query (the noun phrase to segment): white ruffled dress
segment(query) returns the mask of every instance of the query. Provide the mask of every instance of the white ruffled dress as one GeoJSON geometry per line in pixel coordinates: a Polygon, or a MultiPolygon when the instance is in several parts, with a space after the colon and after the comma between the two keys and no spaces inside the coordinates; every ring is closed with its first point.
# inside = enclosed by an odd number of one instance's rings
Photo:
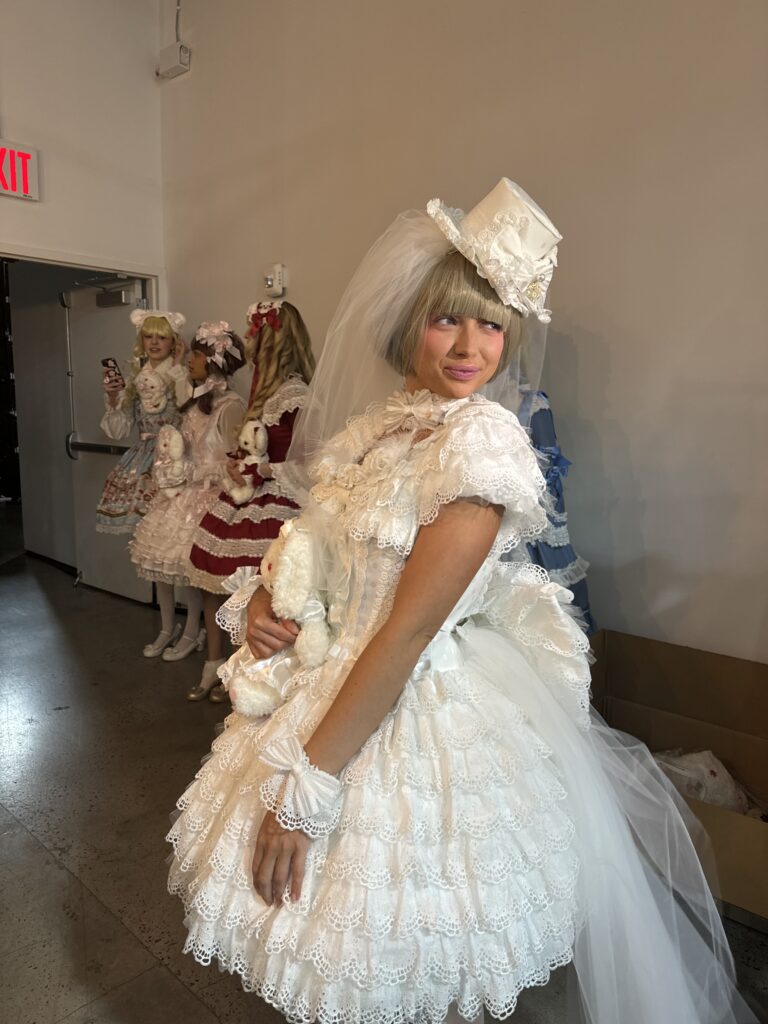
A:
{"type": "MultiPolygon", "coordinates": [[[[738,1012],[729,953],[680,810],[645,749],[590,718],[587,640],[568,608],[572,596],[537,567],[500,561],[500,554],[544,529],[543,479],[525,433],[513,415],[479,396],[451,402],[423,392],[395,396],[358,417],[328,445],[316,467],[311,506],[298,522],[316,532],[322,547],[333,646],[321,667],[303,670],[292,649],[275,655],[255,669],[285,700],[269,717],[252,720],[234,711],[195,780],[178,802],[180,812],[169,836],[174,848],[168,888],[185,900],[188,951],[203,965],[215,960],[293,1021],[353,1024],[443,1021],[452,1003],[470,1020],[485,1006],[499,1019],[513,1013],[521,989],[546,983],[553,968],[575,960],[581,989],[581,1011],[590,1024],[691,1024],[752,1019],[738,1012]],[[301,900],[267,907],[254,891],[251,874],[254,845],[276,773],[260,756],[276,741],[291,737],[307,742],[363,648],[388,616],[401,572],[421,526],[434,520],[444,503],[464,498],[504,506],[499,535],[483,566],[415,668],[395,705],[343,771],[333,830],[311,842],[301,900]]],[[[243,607],[255,581],[232,599],[233,608],[243,607]]]]}

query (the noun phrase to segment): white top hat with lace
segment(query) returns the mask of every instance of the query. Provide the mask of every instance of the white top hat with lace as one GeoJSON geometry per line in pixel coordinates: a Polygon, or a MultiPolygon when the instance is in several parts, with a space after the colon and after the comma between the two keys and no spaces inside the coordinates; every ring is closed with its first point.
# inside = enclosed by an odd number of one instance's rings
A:
{"type": "Polygon", "coordinates": [[[543,307],[554,269],[557,264],[557,246],[562,237],[545,213],[520,186],[503,177],[496,187],[468,213],[446,206],[439,198],[428,202],[427,211],[451,244],[474,264],[480,276],[488,280],[504,304],[512,306],[525,316],[532,314],[543,323],[549,323],[551,312],[543,307]]]}

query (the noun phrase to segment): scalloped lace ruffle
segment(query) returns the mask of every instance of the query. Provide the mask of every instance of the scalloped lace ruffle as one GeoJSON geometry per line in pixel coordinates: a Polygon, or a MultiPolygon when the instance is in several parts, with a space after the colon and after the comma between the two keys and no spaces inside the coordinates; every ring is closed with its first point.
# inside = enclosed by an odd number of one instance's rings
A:
{"type": "Polygon", "coordinates": [[[265,403],[260,419],[267,426],[272,426],[277,424],[284,414],[304,407],[308,392],[308,384],[300,377],[292,374],[265,403]]]}
{"type": "Polygon", "coordinates": [[[545,983],[552,968],[569,961],[579,914],[574,895],[580,866],[565,788],[551,753],[511,697],[475,681],[460,669],[435,671],[426,660],[408,684],[395,708],[342,773],[343,792],[336,831],[312,842],[302,898],[279,908],[266,907],[254,894],[250,876],[251,853],[264,811],[260,790],[273,771],[258,759],[273,738],[289,733],[303,739],[327,708],[345,675],[336,662],[296,675],[286,703],[268,719],[249,721],[235,714],[179,804],[180,814],[169,835],[175,851],[168,887],[184,899],[189,937],[185,948],[204,964],[216,959],[223,968],[240,973],[245,990],[260,992],[292,1020],[352,1021],[442,1020],[449,1004],[458,1000],[476,1013],[483,1002],[497,1016],[509,1015],[523,986],[545,983]]]}
{"type": "Polygon", "coordinates": [[[573,606],[573,594],[558,583],[552,581],[546,570],[534,565],[514,562],[500,562],[494,569],[486,589],[480,613],[501,633],[517,642],[540,679],[552,688],[559,701],[582,728],[588,728],[590,699],[589,641],[585,633],[580,610],[573,606]]]}
{"type": "Polygon", "coordinates": [[[500,406],[480,398],[444,404],[444,422],[419,441],[419,422],[412,431],[386,432],[387,422],[383,406],[375,406],[354,421],[326,448],[324,456],[312,467],[316,482],[311,496],[337,519],[353,538],[364,541],[375,539],[380,547],[391,546],[404,556],[410,552],[420,526],[433,522],[443,505],[463,497],[504,506],[503,519],[492,554],[497,555],[542,532],[548,524],[542,501],[546,486],[528,438],[515,417],[500,406]]]}

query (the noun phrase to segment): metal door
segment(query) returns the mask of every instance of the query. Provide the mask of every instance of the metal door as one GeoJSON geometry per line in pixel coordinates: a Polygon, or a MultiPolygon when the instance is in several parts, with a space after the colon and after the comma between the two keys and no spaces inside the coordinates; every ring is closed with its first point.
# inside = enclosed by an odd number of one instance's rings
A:
{"type": "Polygon", "coordinates": [[[121,366],[127,365],[135,340],[135,331],[129,320],[130,310],[140,301],[140,282],[128,282],[122,287],[127,303],[106,308],[97,304],[97,296],[105,294],[102,288],[79,288],[63,294],[66,311],[70,357],[70,379],[73,422],[68,447],[72,457],[75,531],[76,566],[83,583],[147,603],[153,597],[151,584],[137,577],[129,557],[127,545],[131,535],[112,535],[95,532],[96,509],[108,473],[117,464],[121,451],[135,440],[134,435],[122,442],[111,442],[99,427],[105,409],[102,385],[102,358],[113,355],[121,366]]]}

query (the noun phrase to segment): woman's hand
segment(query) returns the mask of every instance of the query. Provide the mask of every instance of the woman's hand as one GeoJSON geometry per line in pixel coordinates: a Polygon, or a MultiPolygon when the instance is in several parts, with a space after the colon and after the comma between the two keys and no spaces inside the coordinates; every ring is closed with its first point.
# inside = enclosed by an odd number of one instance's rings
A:
{"type": "Polygon", "coordinates": [[[257,468],[259,475],[264,479],[272,479],[274,475],[271,464],[267,462],[263,463],[260,463],[257,468]]]}
{"type": "Polygon", "coordinates": [[[111,379],[103,381],[103,387],[107,396],[108,402],[111,408],[116,408],[118,404],[120,394],[124,389],[123,385],[119,380],[111,379]]]}
{"type": "Polygon", "coordinates": [[[173,361],[174,365],[179,365],[185,357],[187,349],[186,343],[182,337],[177,336],[173,344],[173,361]]]}
{"type": "Polygon", "coordinates": [[[269,905],[279,902],[286,887],[290,883],[290,899],[294,902],[300,898],[307,854],[311,841],[302,831],[284,829],[277,821],[273,813],[268,812],[263,821],[257,838],[252,866],[253,881],[257,894],[269,905]]]}
{"type": "Polygon", "coordinates": [[[299,632],[298,626],[290,620],[280,620],[275,618],[272,611],[271,595],[261,586],[252,596],[247,609],[247,625],[246,638],[251,653],[258,659],[267,658],[293,644],[299,632]]]}
{"type": "Polygon", "coordinates": [[[226,469],[227,473],[232,480],[239,486],[246,486],[246,480],[238,468],[238,460],[227,458],[226,469]]]}

